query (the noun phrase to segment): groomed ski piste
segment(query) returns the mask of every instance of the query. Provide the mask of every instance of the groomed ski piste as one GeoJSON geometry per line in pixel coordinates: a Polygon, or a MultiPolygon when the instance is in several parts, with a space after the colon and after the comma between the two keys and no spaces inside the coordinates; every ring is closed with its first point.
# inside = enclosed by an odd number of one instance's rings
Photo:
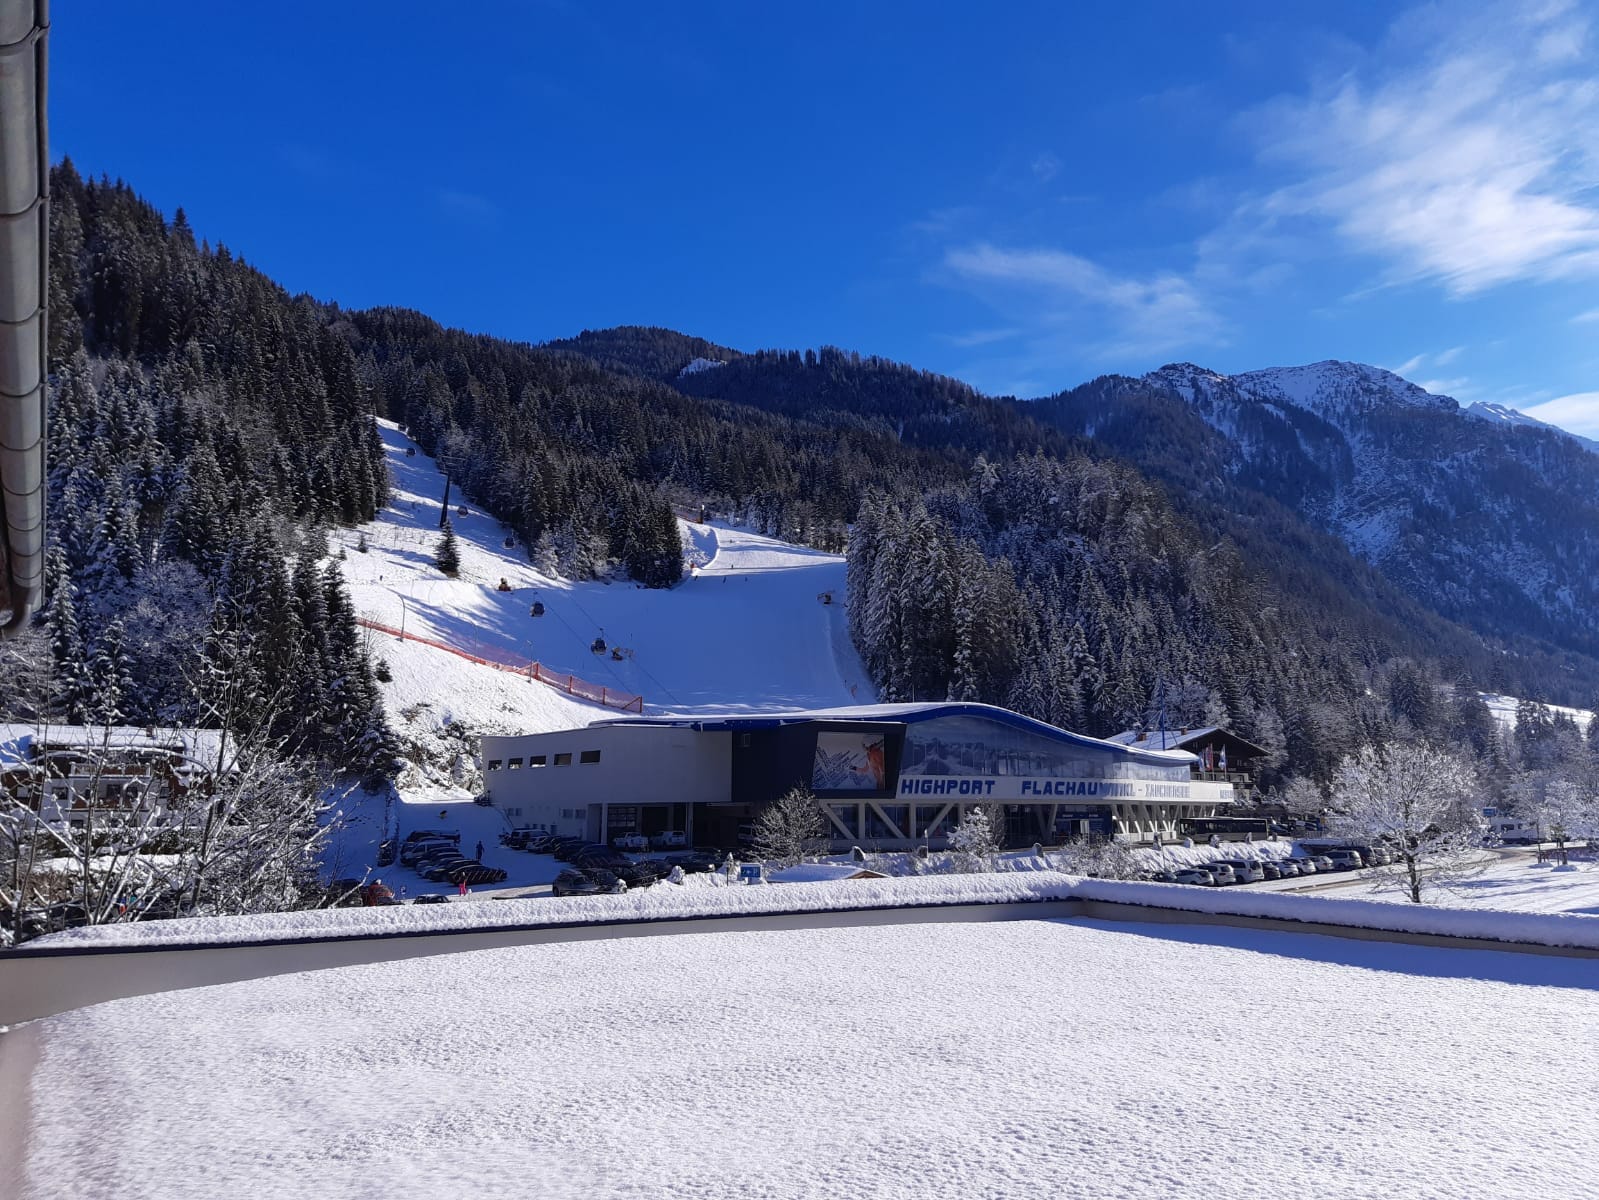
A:
{"type": "MultiPolygon", "coordinates": [[[[624,696],[642,696],[647,713],[772,711],[868,704],[876,698],[848,636],[844,614],[844,559],[719,523],[679,522],[685,549],[684,575],[675,588],[651,591],[627,580],[575,581],[541,573],[509,530],[457,488],[450,489],[449,517],[459,543],[461,568],[449,579],[434,565],[446,479],[436,463],[390,421],[378,420],[393,484],[390,503],[372,523],[333,532],[333,541],[358,617],[453,648],[457,653],[374,629],[367,632],[369,650],[393,678],[383,686],[388,713],[409,761],[399,778],[397,813],[356,790],[343,797],[344,825],[325,856],[332,876],[359,878],[372,866],[385,829],[442,828],[460,832],[465,846],[485,845],[484,861],[512,872],[505,887],[546,885],[552,866],[500,848],[496,840],[505,827],[498,813],[471,803],[482,787],[475,752],[478,735],[555,731],[621,715],[620,711],[568,695],[561,688],[472,661],[462,654],[519,665],[534,660],[558,675],[569,674],[624,696]],[[592,651],[595,638],[604,638],[606,652],[592,651]]],[[[383,878],[412,894],[439,889],[396,867],[383,878]]]]}

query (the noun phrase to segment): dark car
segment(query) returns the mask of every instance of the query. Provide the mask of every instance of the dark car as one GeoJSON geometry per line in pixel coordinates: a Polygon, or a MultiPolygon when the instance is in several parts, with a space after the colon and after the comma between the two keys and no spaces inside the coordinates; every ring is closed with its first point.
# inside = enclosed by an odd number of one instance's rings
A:
{"type": "Polygon", "coordinates": [[[629,889],[649,887],[655,883],[660,877],[653,869],[641,863],[629,863],[612,869],[615,875],[627,884],[629,889]]]}
{"type": "Polygon", "coordinates": [[[598,894],[605,890],[587,875],[580,871],[569,869],[561,872],[552,883],[552,894],[556,896],[589,895],[598,894]]]}
{"type": "Polygon", "coordinates": [[[420,894],[413,899],[412,904],[442,904],[448,902],[447,897],[442,894],[420,894]]]}
{"type": "Polygon", "coordinates": [[[633,862],[625,856],[608,849],[583,851],[571,860],[579,868],[601,867],[614,870],[629,866],[633,862]]]}
{"type": "Polygon", "coordinates": [[[554,836],[546,834],[539,834],[530,838],[524,847],[527,851],[535,853],[549,853],[553,851],[557,840],[554,836]]]}
{"type": "Polygon", "coordinates": [[[449,868],[446,877],[451,883],[459,885],[463,882],[470,886],[503,882],[507,877],[507,872],[503,869],[487,866],[475,860],[470,860],[455,864],[449,868]]]}
{"type": "Polygon", "coordinates": [[[419,867],[419,873],[423,878],[433,882],[454,881],[450,876],[452,870],[458,867],[476,865],[474,860],[457,856],[450,859],[444,859],[423,864],[419,867]]]}
{"type": "Polygon", "coordinates": [[[669,855],[663,861],[669,866],[681,867],[685,872],[692,873],[714,871],[722,861],[721,856],[715,853],[706,853],[696,850],[679,854],[669,855]]]}
{"type": "Polygon", "coordinates": [[[1275,862],[1266,859],[1256,864],[1263,874],[1266,880],[1277,880],[1284,877],[1283,869],[1275,862]]]}
{"type": "Polygon", "coordinates": [[[595,846],[584,839],[564,838],[556,843],[553,850],[554,856],[560,861],[571,862],[580,854],[586,851],[606,848],[595,846]]]}
{"type": "Polygon", "coordinates": [[[598,886],[601,891],[610,892],[618,890],[618,884],[624,882],[618,874],[604,867],[583,867],[582,872],[598,886]]]}

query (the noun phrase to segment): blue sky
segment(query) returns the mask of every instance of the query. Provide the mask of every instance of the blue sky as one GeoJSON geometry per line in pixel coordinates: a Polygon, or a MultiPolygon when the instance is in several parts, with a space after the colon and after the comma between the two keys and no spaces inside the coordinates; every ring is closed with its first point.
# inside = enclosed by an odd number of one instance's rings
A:
{"type": "Polygon", "coordinates": [[[1376,363],[1459,399],[1500,401],[1599,436],[1599,37],[1592,8],[1572,3],[1381,5],[1373,3],[879,4],[219,4],[59,4],[53,7],[51,145],[88,173],[121,176],[168,212],[183,204],[199,235],[227,244],[292,289],[351,306],[401,304],[469,329],[532,342],[622,323],[662,324],[744,349],[835,344],[953,374],[991,392],[1040,395],[1098,375],[1191,360],[1227,373],[1334,357],[1376,363]]]}

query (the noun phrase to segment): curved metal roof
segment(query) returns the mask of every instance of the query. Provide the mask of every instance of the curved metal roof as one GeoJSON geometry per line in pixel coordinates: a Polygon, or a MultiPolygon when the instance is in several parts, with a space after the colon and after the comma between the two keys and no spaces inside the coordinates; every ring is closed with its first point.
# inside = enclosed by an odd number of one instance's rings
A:
{"type": "Polygon", "coordinates": [[[610,719],[591,723],[591,727],[640,725],[669,726],[705,731],[743,731],[775,728],[794,724],[824,722],[911,724],[942,718],[960,716],[979,718],[1065,743],[1105,750],[1133,760],[1161,765],[1190,764],[1198,759],[1188,751],[1142,749],[1075,733],[997,706],[965,702],[930,702],[926,703],[885,704],[767,713],[733,713],[672,716],[668,715],[610,719]]]}

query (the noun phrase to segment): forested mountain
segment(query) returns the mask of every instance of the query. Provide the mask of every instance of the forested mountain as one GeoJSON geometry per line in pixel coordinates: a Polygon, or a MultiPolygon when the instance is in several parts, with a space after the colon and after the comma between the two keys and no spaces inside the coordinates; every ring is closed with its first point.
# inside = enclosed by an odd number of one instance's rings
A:
{"type": "MultiPolygon", "coordinates": [[[[1599,457],[1562,431],[1514,422],[1490,423],[1379,368],[1331,362],[1227,377],[1187,364],[1169,366],[1140,379],[1109,376],[1038,402],[1039,413],[1069,432],[1088,434],[1153,475],[1230,510],[1273,500],[1336,538],[1416,603],[1535,657],[1542,647],[1590,659],[1599,654],[1599,457]]],[[[1576,685],[1567,694],[1585,702],[1593,693],[1588,662],[1545,663],[1551,686],[1576,685]]]]}
{"type": "MultiPolygon", "coordinates": [[[[46,622],[56,678],[6,697],[9,714],[115,712],[125,720],[189,719],[206,672],[249,680],[262,705],[302,715],[279,724],[305,748],[380,771],[388,736],[344,593],[318,527],[370,518],[387,488],[371,415],[399,419],[473,501],[506,522],[539,567],[577,577],[625,575],[651,587],[671,586],[681,567],[673,504],[703,505],[784,538],[850,553],[851,630],[885,698],[961,697],[999,702],[1087,732],[1105,733],[1153,716],[1158,694],[1175,724],[1225,719],[1299,770],[1325,774],[1347,749],[1401,727],[1463,739],[1481,724],[1473,686],[1581,703],[1599,693],[1599,668],[1580,639],[1505,621],[1486,638],[1446,618],[1417,582],[1350,552],[1355,540],[1316,528],[1325,513],[1396,512],[1359,456],[1374,439],[1419,450],[1435,432],[1428,401],[1395,414],[1367,402],[1360,380],[1309,408],[1284,378],[1274,399],[1200,401],[1188,375],[1101,380],[1037,404],[985,397],[953,379],[835,349],[742,353],[666,330],[627,326],[538,347],[445,329],[414,311],[348,311],[290,296],[225,250],[196,243],[180,212],[168,222],[121,184],[82,182],[67,164],[57,172],[54,215],[51,599],[46,622]]],[[[1541,461],[1540,498],[1585,485],[1584,469],[1544,435],[1528,430],[1524,462],[1541,461]]],[[[1475,483],[1512,497],[1520,476],[1476,446],[1475,483]]],[[[1544,511],[1496,514],[1495,536],[1551,535],[1544,511]]]]}
{"type": "Polygon", "coordinates": [[[388,770],[389,738],[381,704],[336,563],[328,561],[318,526],[370,519],[387,495],[386,470],[354,352],[313,303],[295,299],[223,248],[197,243],[180,210],[170,222],[121,183],[83,181],[68,161],[52,173],[50,316],[52,385],[49,430],[47,606],[33,641],[14,646],[0,713],[8,718],[141,723],[234,723],[285,740],[291,750],[376,778],[388,770]]]}

